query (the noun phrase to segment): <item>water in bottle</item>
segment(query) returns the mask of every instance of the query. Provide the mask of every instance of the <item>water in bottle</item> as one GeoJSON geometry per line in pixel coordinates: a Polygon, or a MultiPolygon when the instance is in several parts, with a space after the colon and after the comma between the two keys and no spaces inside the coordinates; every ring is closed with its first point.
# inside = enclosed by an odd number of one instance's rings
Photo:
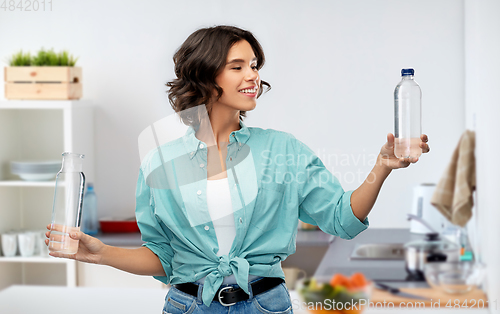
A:
{"type": "Polygon", "coordinates": [[[49,251],[54,252],[59,252],[67,254],[75,254],[78,250],[79,241],[72,239],[69,235],[80,230],[84,187],[85,183],[85,177],[82,168],[84,155],[65,152],[63,155],[63,161],[61,170],[57,173],[52,216],[51,229],[49,239],[49,251]]]}
{"type": "Polygon", "coordinates": [[[95,191],[92,183],[88,183],[86,192],[84,196],[83,208],[82,229],[83,232],[90,235],[94,235],[98,233],[97,201],[95,191]]]}
{"type": "Polygon", "coordinates": [[[419,86],[414,80],[414,69],[401,69],[402,79],[396,87],[394,92],[395,110],[395,148],[394,152],[397,158],[415,158],[420,156],[422,151],[419,146],[420,142],[421,128],[421,90],[419,86]]]}

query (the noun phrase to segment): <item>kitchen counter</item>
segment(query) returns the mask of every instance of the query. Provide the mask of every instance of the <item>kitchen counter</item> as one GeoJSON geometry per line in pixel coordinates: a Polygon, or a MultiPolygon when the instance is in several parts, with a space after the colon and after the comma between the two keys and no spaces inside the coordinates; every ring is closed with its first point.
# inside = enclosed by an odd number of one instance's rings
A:
{"type": "MultiPolygon", "coordinates": [[[[367,278],[385,283],[393,287],[408,288],[429,288],[429,285],[424,281],[413,281],[408,279],[405,267],[405,260],[361,260],[349,259],[355,247],[361,244],[376,243],[404,243],[423,239],[426,235],[410,233],[409,229],[401,229],[368,229],[361,233],[355,239],[347,240],[336,237],[330,245],[314,275],[319,281],[328,282],[334,273],[342,273],[346,275],[350,275],[355,272],[362,272],[367,278]]],[[[405,310],[429,313],[437,312],[442,313],[484,313],[488,313],[488,308],[478,309],[470,309],[460,308],[454,309],[446,308],[446,301],[437,308],[428,307],[421,310],[416,308],[401,309],[396,307],[392,309],[388,308],[369,308],[365,313],[386,313],[405,310]]],[[[450,295],[450,300],[454,298],[450,295]]]]}
{"type": "MultiPolygon", "coordinates": [[[[138,231],[133,233],[100,233],[95,236],[104,243],[108,245],[123,247],[139,247],[144,243],[141,239],[141,235],[138,231]]],[[[320,230],[298,230],[296,241],[297,246],[328,246],[330,240],[332,240],[332,236],[320,230]]]]}
{"type": "Polygon", "coordinates": [[[363,272],[369,279],[386,282],[396,287],[417,288],[429,287],[425,281],[406,281],[405,260],[351,260],[350,256],[356,245],[370,243],[404,243],[410,241],[423,239],[426,235],[410,233],[409,229],[372,229],[368,228],[353,239],[347,240],[336,237],[329,247],[318,267],[314,275],[321,280],[329,280],[334,273],[341,273],[349,275],[355,272],[363,272]]]}
{"type": "MultiPolygon", "coordinates": [[[[107,314],[111,313],[130,314],[140,313],[145,314],[150,314],[160,313],[164,305],[164,299],[169,290],[165,289],[112,288],[73,288],[49,286],[12,286],[0,292],[1,313],[18,314],[32,313],[43,314],[63,313],[82,314],[107,314]]],[[[397,309],[369,308],[363,313],[370,314],[391,314],[403,312],[408,312],[421,314],[428,313],[451,314],[484,314],[488,313],[487,309],[462,309],[458,310],[450,309],[397,309]]],[[[290,291],[293,311],[296,314],[307,314],[306,305],[300,301],[295,291],[290,291]]]]}
{"type": "Polygon", "coordinates": [[[296,241],[296,245],[303,246],[327,246],[336,238],[320,230],[298,230],[297,235],[296,241]]]}
{"type": "Polygon", "coordinates": [[[141,232],[134,232],[132,233],[98,233],[95,237],[102,241],[104,244],[113,246],[124,247],[140,247],[144,243],[141,238],[141,232]]]}

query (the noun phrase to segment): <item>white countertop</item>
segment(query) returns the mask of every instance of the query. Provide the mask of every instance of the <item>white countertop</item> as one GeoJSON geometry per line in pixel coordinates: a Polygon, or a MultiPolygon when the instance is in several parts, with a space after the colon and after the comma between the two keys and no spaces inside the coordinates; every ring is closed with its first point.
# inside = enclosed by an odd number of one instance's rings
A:
{"type": "MultiPolygon", "coordinates": [[[[126,314],[130,313],[153,314],[159,314],[163,308],[165,297],[168,291],[167,289],[123,288],[100,288],[82,287],[72,288],[52,286],[38,286],[16,285],[0,291],[0,313],[17,314],[35,313],[40,314],[69,313],[76,314],[104,314],[115,313],[126,314]]],[[[363,313],[370,314],[380,314],[405,312],[420,313],[461,314],[483,314],[488,313],[487,309],[478,310],[464,309],[457,310],[449,309],[409,309],[405,310],[395,309],[381,309],[369,308],[363,313]]],[[[299,300],[296,291],[290,291],[294,314],[307,314],[306,305],[299,300]]]]}

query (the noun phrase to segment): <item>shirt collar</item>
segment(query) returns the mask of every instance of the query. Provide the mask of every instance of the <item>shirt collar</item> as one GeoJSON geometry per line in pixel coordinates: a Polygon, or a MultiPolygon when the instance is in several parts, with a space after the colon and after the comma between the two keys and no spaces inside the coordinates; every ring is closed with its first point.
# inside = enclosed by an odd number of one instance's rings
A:
{"type": "MultiPolygon", "coordinates": [[[[189,154],[190,159],[194,158],[198,151],[206,149],[206,145],[195,136],[196,132],[192,126],[189,127],[185,134],[183,138],[185,145],[189,154]],[[204,144],[201,147],[200,144],[204,144]]],[[[248,140],[251,134],[249,129],[240,119],[240,129],[236,131],[231,132],[229,138],[230,144],[235,142],[239,143],[238,148],[239,151],[242,147],[248,140]]]]}

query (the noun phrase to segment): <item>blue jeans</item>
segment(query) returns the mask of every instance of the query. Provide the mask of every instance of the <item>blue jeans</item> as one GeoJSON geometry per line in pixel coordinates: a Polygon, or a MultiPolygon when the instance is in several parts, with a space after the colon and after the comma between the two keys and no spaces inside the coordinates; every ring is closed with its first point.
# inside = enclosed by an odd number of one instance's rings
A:
{"type": "MultiPolygon", "coordinates": [[[[269,314],[277,313],[282,314],[286,314],[293,313],[291,300],[289,292],[284,282],[271,289],[257,295],[253,296],[250,284],[251,283],[260,279],[259,277],[250,282],[249,284],[250,298],[230,306],[225,306],[217,301],[212,301],[210,308],[203,304],[202,299],[202,285],[200,284],[198,290],[198,296],[196,297],[185,293],[172,286],[166,296],[165,303],[163,310],[163,314],[187,314],[210,313],[233,313],[260,314],[264,313],[269,314]]],[[[229,285],[222,285],[221,288],[228,286],[238,286],[235,284],[229,285]]]]}

